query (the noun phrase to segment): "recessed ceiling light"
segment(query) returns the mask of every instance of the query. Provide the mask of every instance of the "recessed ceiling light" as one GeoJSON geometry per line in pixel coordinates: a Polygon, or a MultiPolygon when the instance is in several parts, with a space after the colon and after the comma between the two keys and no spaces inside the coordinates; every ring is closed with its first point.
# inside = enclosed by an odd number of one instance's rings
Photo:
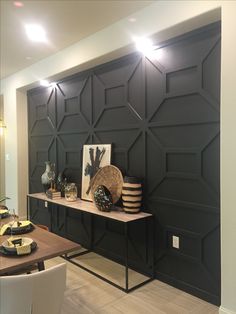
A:
{"type": "Polygon", "coordinates": [[[136,18],[129,18],[128,21],[132,23],[135,22],[136,22],[136,18]]]}
{"type": "Polygon", "coordinates": [[[145,55],[149,53],[155,49],[155,47],[152,42],[151,39],[147,38],[134,38],[134,40],[136,44],[136,48],[145,55]]]}
{"type": "Polygon", "coordinates": [[[14,3],[13,3],[15,7],[19,7],[18,8],[25,6],[23,5],[25,4],[19,1],[14,1],[14,3]]]}
{"type": "Polygon", "coordinates": [[[45,87],[49,87],[50,85],[49,81],[45,80],[40,80],[40,85],[45,87]]]}
{"type": "Polygon", "coordinates": [[[46,33],[42,26],[41,26],[37,24],[26,24],[25,27],[26,33],[29,39],[36,42],[47,42],[46,33]]]}
{"type": "Polygon", "coordinates": [[[57,84],[54,82],[50,82],[47,80],[40,80],[40,85],[46,87],[50,87],[55,88],[57,84]]]}
{"type": "Polygon", "coordinates": [[[54,82],[53,82],[49,85],[53,88],[55,88],[57,84],[54,82]]]}
{"type": "Polygon", "coordinates": [[[33,58],[31,56],[27,56],[26,59],[27,60],[31,60],[33,58]]]}

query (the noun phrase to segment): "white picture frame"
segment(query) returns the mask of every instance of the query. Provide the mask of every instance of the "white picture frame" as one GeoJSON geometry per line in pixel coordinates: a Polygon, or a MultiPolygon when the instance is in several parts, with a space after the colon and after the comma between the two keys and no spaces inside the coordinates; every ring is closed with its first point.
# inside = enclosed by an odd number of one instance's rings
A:
{"type": "Polygon", "coordinates": [[[83,153],[82,174],[81,195],[81,199],[89,201],[93,201],[92,200],[90,189],[90,181],[99,169],[107,165],[111,165],[111,144],[89,144],[87,145],[83,145],[83,153]]]}

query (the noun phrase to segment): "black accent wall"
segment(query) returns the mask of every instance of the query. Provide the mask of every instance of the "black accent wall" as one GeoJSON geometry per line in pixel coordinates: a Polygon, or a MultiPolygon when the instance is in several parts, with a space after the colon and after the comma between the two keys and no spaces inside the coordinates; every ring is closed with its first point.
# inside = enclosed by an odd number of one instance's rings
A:
{"type": "MultiPolygon", "coordinates": [[[[90,143],[112,143],[112,163],[118,167],[126,174],[141,177],[144,183],[144,209],[155,214],[155,260],[156,278],[201,297],[216,304],[220,304],[220,174],[219,170],[220,144],[220,24],[215,24],[171,40],[159,46],[153,54],[145,57],[137,53],[133,54],[64,79],[57,84],[56,88],[41,88],[30,90],[28,94],[30,193],[42,191],[40,178],[45,169],[44,160],[55,161],[58,171],[64,170],[71,181],[76,182],[80,190],[83,145],[90,143]],[[172,248],[172,235],[180,236],[180,250],[172,248]]],[[[97,219],[95,224],[96,250],[115,259],[122,261],[122,247],[120,226],[97,219]],[[111,244],[111,239],[116,241],[117,245],[111,244]]],[[[72,211],[65,217],[63,208],[54,208],[52,213],[59,214],[60,222],[58,229],[63,230],[63,222],[66,218],[70,226],[70,236],[83,244],[88,243],[89,233],[85,218],[72,211]]],[[[132,248],[131,256],[132,264],[146,272],[144,263],[138,261],[138,256],[145,258],[147,243],[143,243],[140,234],[147,232],[141,223],[133,229],[132,248]]],[[[36,221],[49,219],[45,210],[34,202],[34,217],[36,221]]]]}

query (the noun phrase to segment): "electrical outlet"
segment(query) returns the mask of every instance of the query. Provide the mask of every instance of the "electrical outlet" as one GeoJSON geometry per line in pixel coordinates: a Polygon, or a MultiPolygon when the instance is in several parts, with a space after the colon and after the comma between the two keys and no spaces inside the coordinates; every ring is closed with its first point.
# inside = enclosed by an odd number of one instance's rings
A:
{"type": "Polygon", "coordinates": [[[178,236],[174,236],[173,234],[172,239],[172,247],[178,249],[179,249],[179,237],[178,236]]]}
{"type": "Polygon", "coordinates": [[[48,206],[48,202],[46,200],[45,202],[45,208],[49,207],[48,206]]]}

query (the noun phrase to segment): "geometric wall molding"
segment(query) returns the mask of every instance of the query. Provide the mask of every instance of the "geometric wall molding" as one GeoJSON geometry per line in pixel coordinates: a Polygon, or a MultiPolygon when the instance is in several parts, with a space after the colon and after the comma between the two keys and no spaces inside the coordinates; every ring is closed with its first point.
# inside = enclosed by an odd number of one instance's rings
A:
{"type": "MultiPolygon", "coordinates": [[[[121,169],[124,174],[140,177],[143,181],[144,209],[155,214],[155,267],[158,278],[216,304],[220,303],[220,128],[220,25],[216,23],[161,44],[154,52],[146,57],[138,53],[132,54],[66,78],[57,83],[55,88],[39,88],[28,91],[29,153],[30,193],[42,191],[40,179],[45,167],[44,160],[55,162],[58,171],[65,170],[67,176],[80,187],[82,170],[82,149],[84,144],[112,143],[112,163],[121,169]],[[172,249],[171,240],[173,235],[180,236],[180,250],[172,249]]],[[[105,224],[98,218],[95,223],[95,236],[96,250],[116,259],[120,258],[123,249],[119,227],[112,223],[105,232],[105,224]],[[110,236],[117,241],[117,245],[111,246],[110,236]]],[[[138,256],[146,257],[145,244],[131,235],[135,246],[130,257],[137,267],[144,267],[136,261],[138,256]]],[[[69,218],[79,241],[87,241],[86,231],[78,232],[71,212],[69,218]]],[[[79,216],[75,219],[84,219],[81,231],[86,229],[86,219],[79,216]]],[[[135,233],[145,232],[144,226],[139,226],[135,233]]]]}

